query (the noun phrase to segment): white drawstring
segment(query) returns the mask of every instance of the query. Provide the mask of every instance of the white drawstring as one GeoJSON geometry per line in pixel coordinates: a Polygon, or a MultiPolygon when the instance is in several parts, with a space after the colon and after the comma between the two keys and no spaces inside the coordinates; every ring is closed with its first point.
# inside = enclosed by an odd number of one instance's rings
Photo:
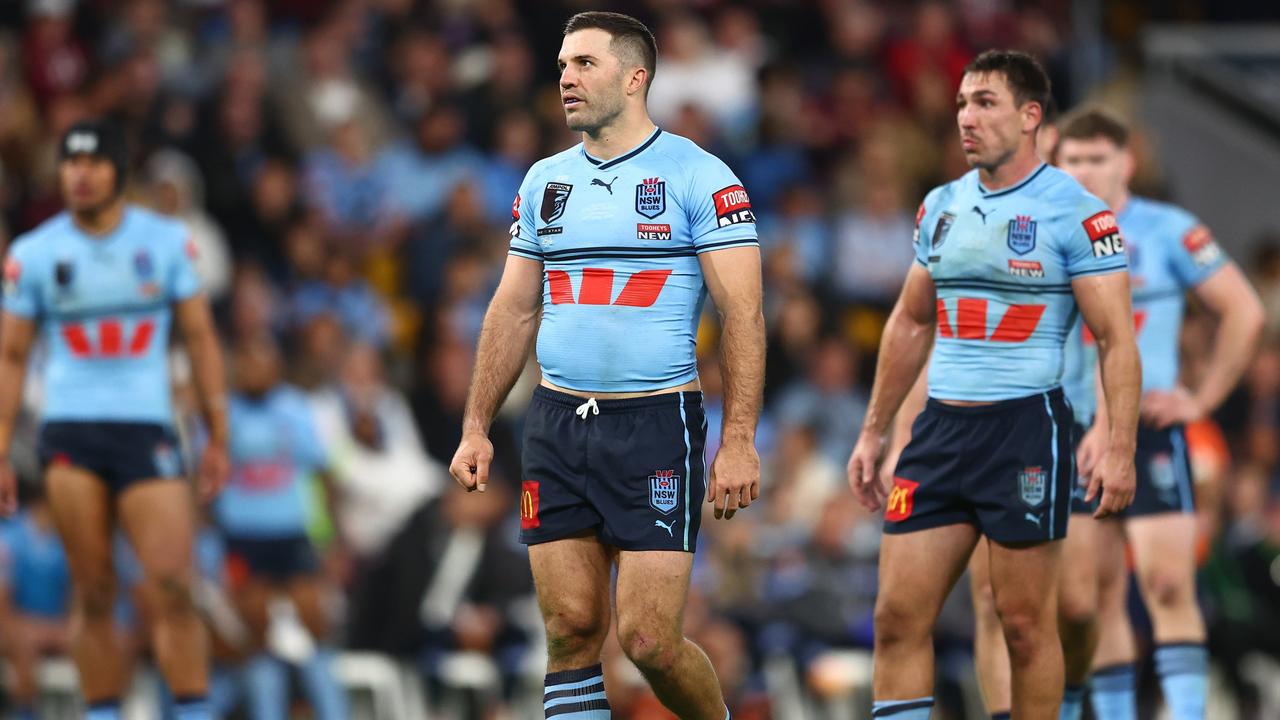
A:
{"type": "Polygon", "coordinates": [[[599,415],[599,409],[595,398],[589,398],[586,402],[578,406],[575,412],[581,419],[586,420],[589,413],[595,415],[599,415]]]}

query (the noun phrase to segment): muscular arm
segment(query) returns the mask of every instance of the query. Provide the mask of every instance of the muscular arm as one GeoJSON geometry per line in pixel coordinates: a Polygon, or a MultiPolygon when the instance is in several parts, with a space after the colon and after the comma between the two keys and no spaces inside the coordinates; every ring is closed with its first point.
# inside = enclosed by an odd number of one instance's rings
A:
{"type": "Polygon", "coordinates": [[[37,330],[37,323],[31,319],[6,312],[0,319],[0,456],[7,456],[10,446],[23,395],[23,386],[30,352],[37,330]]]}
{"type": "Polygon", "coordinates": [[[194,384],[201,399],[201,405],[212,445],[225,448],[228,440],[227,407],[223,360],[216,331],[207,300],[201,293],[175,303],[175,317],[191,360],[194,384]]]}
{"type": "Polygon", "coordinates": [[[920,377],[932,347],[936,324],[936,291],[928,271],[919,265],[913,265],[883,332],[872,393],[863,431],[883,436],[889,431],[890,426],[912,387],[920,377]]]}
{"type": "Polygon", "coordinates": [[[1096,339],[1099,358],[1098,364],[1105,402],[1099,404],[1099,410],[1109,423],[1107,455],[1104,459],[1102,471],[1094,479],[1089,492],[1090,501],[1099,486],[1103,487],[1104,495],[1098,513],[1103,516],[1124,508],[1131,501],[1133,484],[1132,472],[1141,385],[1141,368],[1133,326],[1128,273],[1116,273],[1086,276],[1072,281],[1072,289],[1085,323],[1096,339]]]}
{"type": "Polygon", "coordinates": [[[762,401],[766,342],[762,303],[761,258],[757,247],[740,247],[704,253],[699,256],[704,277],[722,323],[721,351],[724,392],[724,417],[722,427],[722,444],[753,444],[762,401]]]}
{"type": "Polygon", "coordinates": [[[1221,404],[1236,385],[1251,361],[1264,325],[1264,311],[1259,298],[1236,264],[1228,263],[1195,288],[1195,295],[1203,302],[1219,321],[1207,370],[1194,395],[1195,403],[1203,415],[1211,413],[1221,404]]]}
{"type": "Polygon", "coordinates": [[[463,433],[486,434],[495,414],[518,378],[528,356],[529,348],[537,330],[542,290],[542,265],[539,261],[508,255],[502,278],[484,318],[476,354],[476,358],[464,416],[463,433]]]}

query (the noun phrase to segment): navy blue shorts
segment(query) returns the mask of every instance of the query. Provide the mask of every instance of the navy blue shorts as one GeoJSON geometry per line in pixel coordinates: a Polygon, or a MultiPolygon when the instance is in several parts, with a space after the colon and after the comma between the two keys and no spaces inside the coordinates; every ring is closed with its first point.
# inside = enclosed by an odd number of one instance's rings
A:
{"type": "MultiPolygon", "coordinates": [[[[1134,502],[1117,517],[1139,517],[1167,513],[1193,513],[1195,509],[1194,492],[1191,477],[1191,469],[1183,427],[1179,425],[1161,430],[1140,423],[1137,434],[1135,465],[1136,484],[1134,502]]],[[[1084,490],[1078,490],[1078,499],[1073,496],[1073,512],[1094,512],[1100,499],[1087,504],[1083,502],[1084,490]]]]}
{"type": "Polygon", "coordinates": [[[959,523],[974,525],[985,536],[1000,543],[1019,543],[1057,540],[1065,537],[1074,472],[1072,412],[1059,388],[1037,395],[973,407],[955,407],[930,398],[913,425],[911,440],[901,454],[885,514],[885,533],[906,533],[959,523]]]}
{"type": "Polygon", "coordinates": [[[298,577],[317,574],[320,566],[318,557],[308,537],[301,535],[281,538],[257,538],[226,536],[226,554],[233,576],[244,573],[250,576],[276,582],[284,582],[298,577]]]}
{"type": "Polygon", "coordinates": [[[520,542],[531,545],[556,540],[593,530],[603,543],[628,551],[664,550],[695,551],[700,523],[701,505],[706,493],[704,459],[706,428],[701,392],[683,392],[620,400],[597,400],[598,414],[585,407],[582,398],[540,387],[535,390],[524,428],[520,542]]]}
{"type": "Polygon", "coordinates": [[[38,448],[41,461],[45,468],[59,464],[67,464],[89,471],[104,481],[112,493],[118,494],[137,481],[166,478],[180,478],[185,474],[179,443],[170,427],[154,423],[66,421],[51,421],[43,424],[39,434],[38,448]]]}

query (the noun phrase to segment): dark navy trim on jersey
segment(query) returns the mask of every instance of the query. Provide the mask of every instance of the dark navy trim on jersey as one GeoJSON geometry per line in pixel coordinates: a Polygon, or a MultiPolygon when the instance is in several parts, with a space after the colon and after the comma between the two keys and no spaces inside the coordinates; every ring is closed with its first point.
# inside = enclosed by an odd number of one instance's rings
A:
{"type": "Polygon", "coordinates": [[[938,279],[934,281],[936,288],[976,289],[1012,292],[1021,292],[1031,294],[1047,293],[1062,294],[1069,294],[1073,292],[1070,283],[1058,284],[1030,285],[988,280],[960,279],[938,279]]]}
{"type": "Polygon", "coordinates": [[[509,253],[530,259],[541,261],[544,259],[542,253],[537,253],[519,248],[511,247],[509,249],[509,253]]]}
{"type": "Polygon", "coordinates": [[[1162,291],[1133,292],[1132,297],[1132,303],[1148,302],[1173,297],[1179,297],[1185,294],[1185,291],[1179,288],[1162,291]]]}
{"type": "Polygon", "coordinates": [[[51,319],[59,321],[73,321],[110,315],[125,315],[131,313],[146,313],[164,310],[171,304],[164,300],[127,305],[121,305],[112,307],[94,308],[90,310],[82,310],[62,312],[52,309],[45,312],[45,316],[51,319]]]}
{"type": "Polygon", "coordinates": [[[740,239],[730,240],[707,244],[697,248],[695,253],[700,254],[714,250],[725,249],[731,247],[736,247],[759,246],[759,241],[755,238],[742,238],[740,239]]]}
{"type": "Polygon", "coordinates": [[[629,247],[607,246],[594,246],[544,252],[543,256],[550,259],[561,259],[568,256],[583,254],[592,255],[597,253],[620,252],[625,252],[643,255],[663,255],[681,252],[688,253],[688,248],[654,247],[629,247]]]}
{"type": "Polygon", "coordinates": [[[1068,272],[1069,276],[1073,278],[1110,274],[1121,271],[1127,270],[1127,266],[1124,262],[1118,265],[1101,268],[1095,268],[1084,271],[1080,271],[1068,272]]]}
{"type": "Polygon", "coordinates": [[[595,158],[585,151],[585,144],[582,153],[585,158],[594,165],[596,165],[598,170],[608,170],[638,155],[651,146],[655,142],[662,132],[661,128],[656,128],[648,139],[635,149],[619,157],[606,161],[595,158]]]}
{"type": "Polygon", "coordinates": [[[1015,192],[1029,184],[1045,170],[1049,166],[1045,163],[1041,163],[1038,168],[1034,171],[1022,181],[1010,187],[992,191],[987,190],[982,184],[980,178],[976,181],[984,200],[1005,195],[1015,192]]]}
{"type": "Polygon", "coordinates": [[[872,718],[888,718],[909,711],[930,708],[934,705],[934,701],[931,695],[929,698],[919,700],[898,702],[890,705],[883,705],[872,710],[872,718]]]}

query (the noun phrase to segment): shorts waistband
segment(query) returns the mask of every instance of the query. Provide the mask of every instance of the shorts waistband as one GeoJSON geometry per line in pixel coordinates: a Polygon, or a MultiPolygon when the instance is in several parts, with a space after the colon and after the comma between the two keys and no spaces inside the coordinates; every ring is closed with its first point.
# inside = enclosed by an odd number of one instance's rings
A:
{"type": "Polygon", "coordinates": [[[1064,400],[1063,391],[1059,386],[1047,391],[1028,396],[998,401],[986,405],[966,406],[950,405],[932,397],[928,398],[926,408],[933,411],[962,415],[978,415],[1003,412],[1009,410],[1036,403],[1043,403],[1047,397],[1052,403],[1064,400]]]}
{"type": "MultiPolygon", "coordinates": [[[[622,413],[642,409],[665,407],[675,408],[681,406],[681,397],[686,407],[694,406],[701,407],[703,396],[700,391],[659,393],[654,395],[622,399],[596,399],[595,402],[601,414],[622,413]]],[[[534,401],[543,402],[568,408],[575,409],[582,405],[588,398],[553,390],[544,386],[538,386],[533,393],[534,401]]]]}

